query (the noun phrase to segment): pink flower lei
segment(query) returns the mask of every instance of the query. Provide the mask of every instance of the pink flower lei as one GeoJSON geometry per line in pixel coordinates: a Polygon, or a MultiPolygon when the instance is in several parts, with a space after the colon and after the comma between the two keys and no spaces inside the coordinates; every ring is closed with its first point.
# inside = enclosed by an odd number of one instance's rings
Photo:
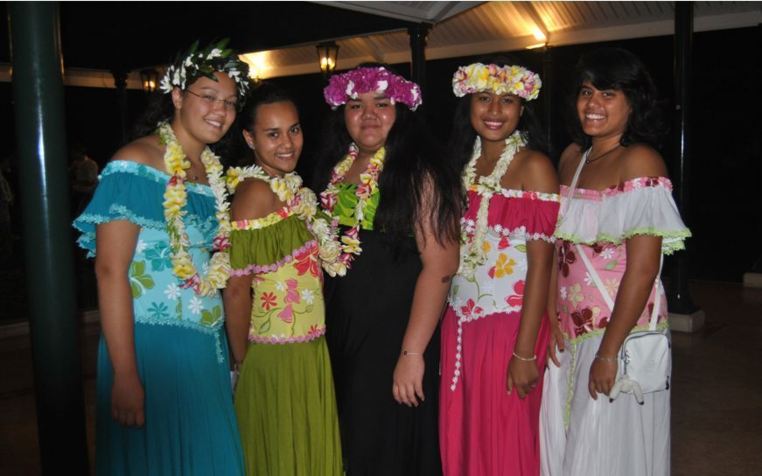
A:
{"type": "Polygon", "coordinates": [[[394,103],[399,102],[406,105],[414,112],[422,103],[421,90],[417,84],[391,72],[383,67],[360,67],[341,74],[336,74],[330,78],[328,86],[324,88],[324,98],[333,110],[346,103],[350,99],[357,99],[360,94],[370,92],[382,93],[394,103]]]}

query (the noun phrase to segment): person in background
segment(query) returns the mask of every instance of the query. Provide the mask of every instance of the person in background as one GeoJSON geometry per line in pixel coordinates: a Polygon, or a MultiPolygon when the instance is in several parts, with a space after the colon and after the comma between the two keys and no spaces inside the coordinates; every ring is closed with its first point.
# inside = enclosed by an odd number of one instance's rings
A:
{"type": "Polygon", "coordinates": [[[542,149],[542,136],[531,103],[540,94],[541,80],[537,74],[507,59],[495,58],[458,68],[453,77],[453,92],[459,97],[449,149],[462,176],[468,207],[461,222],[462,231],[460,268],[452,283],[447,310],[442,325],[442,377],[440,385],[440,438],[444,474],[455,476],[537,475],[539,471],[539,412],[549,328],[545,316],[553,253],[553,236],[559,205],[558,182],[554,168],[542,149]]]}
{"type": "Polygon", "coordinates": [[[239,118],[244,138],[254,157],[254,166],[228,170],[229,185],[236,193],[232,203],[231,262],[232,274],[224,294],[227,331],[238,376],[235,401],[245,458],[246,474],[253,476],[339,476],[343,474],[340,439],[333,381],[325,336],[325,315],[320,262],[338,257],[325,255],[339,245],[324,233],[329,229],[327,222],[316,217],[317,205],[314,192],[302,186],[302,179],[294,171],[301,153],[304,139],[296,104],[286,92],[269,83],[261,83],[253,92],[239,118]],[[325,246],[327,238],[333,246],[325,246]]]}
{"type": "Polygon", "coordinates": [[[450,281],[458,266],[458,221],[461,211],[461,193],[457,174],[446,164],[442,151],[421,126],[414,111],[421,103],[420,87],[379,65],[365,65],[332,77],[323,94],[334,111],[328,121],[316,176],[322,209],[340,225],[340,266],[325,286],[328,345],[335,375],[346,475],[435,475],[441,473],[437,439],[438,326],[450,281]]]}
{"type": "Polygon", "coordinates": [[[656,149],[662,130],[654,82],[640,59],[624,49],[602,48],[583,55],[575,69],[572,132],[575,141],[564,150],[560,161],[561,209],[555,234],[557,251],[550,308],[558,312],[551,320],[552,334],[549,351],[552,363],[547,371],[541,413],[542,475],[628,476],[670,474],[670,393],[668,389],[645,394],[641,405],[633,396],[612,394],[618,371],[617,354],[629,333],[646,329],[655,312],[658,330],[668,328],[667,300],[659,278],[662,256],[684,248],[684,240],[691,235],[681,220],[671,194],[672,188],[663,159],[656,149]]]}
{"type": "Polygon", "coordinates": [[[196,44],[169,67],[161,82],[162,94],[142,121],[155,131],[122,147],[105,168],[92,201],[74,223],[81,233],[79,244],[94,254],[102,330],[97,363],[96,442],[96,470],[98,475],[243,475],[242,452],[230,386],[228,351],[220,289],[225,286],[229,273],[228,239],[230,228],[226,186],[219,157],[207,146],[219,142],[229,131],[249,88],[248,68],[223,41],[199,49],[196,44]]]}

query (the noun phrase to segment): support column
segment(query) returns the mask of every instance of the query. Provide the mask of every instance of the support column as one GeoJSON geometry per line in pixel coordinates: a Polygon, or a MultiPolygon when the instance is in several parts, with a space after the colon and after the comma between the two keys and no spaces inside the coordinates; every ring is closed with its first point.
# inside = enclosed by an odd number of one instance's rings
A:
{"type": "Polygon", "coordinates": [[[43,474],[57,474],[63,471],[73,474],[88,474],[84,405],[75,296],[67,171],[67,150],[65,138],[63,85],[59,27],[59,7],[57,2],[12,2],[8,4],[11,36],[12,77],[21,188],[20,192],[24,223],[26,284],[30,297],[30,323],[41,465],[43,474]]]}
{"type": "Polygon", "coordinates": [[[542,89],[540,96],[543,100],[544,114],[543,126],[545,127],[546,135],[546,146],[548,155],[553,159],[556,157],[553,140],[554,128],[553,120],[554,116],[553,111],[553,78],[552,74],[553,64],[551,47],[547,46],[543,48],[542,58],[543,56],[542,89]]]}
{"type": "MultiPolygon", "coordinates": [[[[690,177],[689,173],[692,156],[692,122],[690,98],[692,90],[691,72],[692,68],[693,26],[693,2],[675,2],[675,24],[674,47],[675,56],[674,69],[676,106],[675,117],[677,167],[673,172],[677,205],[684,220],[690,223],[689,193],[690,177]]],[[[688,250],[675,254],[668,294],[671,326],[675,331],[696,332],[703,328],[704,314],[691,300],[688,284],[688,250]]]]}
{"type": "Polygon", "coordinates": [[[116,91],[117,104],[119,112],[120,123],[121,141],[121,145],[128,143],[128,118],[127,95],[127,72],[120,70],[113,70],[112,73],[114,80],[116,91]]]}
{"type": "Polygon", "coordinates": [[[427,23],[420,23],[408,29],[410,39],[411,55],[411,79],[421,87],[422,93],[425,99],[425,91],[426,87],[425,80],[426,73],[425,62],[425,52],[427,37],[432,25],[427,23]]]}

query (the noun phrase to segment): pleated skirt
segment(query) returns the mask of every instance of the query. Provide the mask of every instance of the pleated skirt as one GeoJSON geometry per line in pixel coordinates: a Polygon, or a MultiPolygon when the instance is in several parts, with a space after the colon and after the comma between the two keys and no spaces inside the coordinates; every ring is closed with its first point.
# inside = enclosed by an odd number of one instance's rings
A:
{"type": "Polygon", "coordinates": [[[513,352],[520,323],[520,313],[498,313],[462,324],[460,359],[457,358],[458,317],[449,306],[442,322],[442,369],[440,393],[440,447],[444,476],[535,476],[539,474],[539,414],[548,335],[548,328],[545,317],[539,332],[535,350],[541,383],[523,399],[515,391],[508,395],[506,389],[507,368],[513,352]],[[457,382],[453,383],[453,377],[457,372],[457,382]]]}
{"type": "Polygon", "coordinates": [[[343,474],[341,448],[334,385],[325,338],[321,337],[310,342],[291,344],[250,344],[239,377],[235,394],[235,406],[240,427],[246,471],[248,476],[339,476],[343,474]]]}
{"type": "Polygon", "coordinates": [[[564,352],[557,354],[561,363],[560,369],[550,362],[546,372],[541,414],[541,475],[549,476],[665,476],[670,474],[670,390],[644,394],[644,404],[640,405],[631,394],[621,394],[612,402],[604,395],[599,394],[597,400],[592,399],[588,390],[589,370],[603,336],[592,336],[575,344],[566,342],[564,352]]]}
{"type": "Polygon", "coordinates": [[[144,475],[226,476],[243,474],[242,455],[230,384],[227,343],[223,329],[218,330],[214,335],[180,327],[136,323],[134,327],[135,347],[138,370],[145,394],[145,425],[139,428],[122,426],[111,418],[111,396],[113,380],[113,371],[104,337],[99,340],[96,417],[96,473],[101,476],[144,475]]]}

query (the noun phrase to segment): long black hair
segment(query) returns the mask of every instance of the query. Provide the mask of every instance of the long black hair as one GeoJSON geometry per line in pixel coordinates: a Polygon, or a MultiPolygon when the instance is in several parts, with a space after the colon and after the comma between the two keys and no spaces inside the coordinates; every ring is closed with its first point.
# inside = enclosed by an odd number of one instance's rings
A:
{"type": "MultiPolygon", "coordinates": [[[[384,167],[379,179],[381,198],[374,220],[374,228],[389,234],[393,240],[403,239],[428,222],[440,245],[446,241],[457,241],[459,236],[459,220],[461,216],[461,187],[458,172],[446,162],[444,151],[435,141],[416,115],[401,103],[395,103],[396,119],[387,136],[384,167]],[[421,216],[424,198],[423,191],[429,186],[433,188],[432,203],[425,204],[431,212],[429,216],[421,216]]],[[[333,167],[344,158],[352,141],[347,130],[344,118],[344,105],[330,113],[325,124],[322,145],[319,153],[314,183],[316,193],[322,192],[328,184],[333,167]]],[[[382,66],[391,70],[386,65],[364,64],[360,66],[382,66]]]]}
{"type": "MultiPolygon", "coordinates": [[[[455,111],[448,149],[450,161],[458,171],[462,171],[472,157],[473,149],[477,134],[472,125],[470,118],[472,94],[467,94],[458,100],[455,111]]],[[[527,142],[526,148],[546,153],[546,143],[544,133],[533,102],[519,98],[524,109],[516,129],[520,131],[527,142]]],[[[496,56],[482,59],[476,62],[501,66],[521,64],[506,56],[496,56]]]]}
{"type": "Polygon", "coordinates": [[[571,116],[568,121],[570,125],[570,133],[575,143],[586,149],[590,147],[592,140],[581,128],[576,107],[577,96],[583,83],[588,80],[596,89],[602,90],[611,89],[622,91],[628,100],[631,109],[626,128],[620,140],[621,145],[626,146],[636,143],[645,143],[657,149],[667,128],[662,115],[662,109],[655,84],[648,70],[639,58],[627,50],[620,48],[604,47],[585,54],[580,58],[575,68],[574,79],[569,98],[571,116]]]}

